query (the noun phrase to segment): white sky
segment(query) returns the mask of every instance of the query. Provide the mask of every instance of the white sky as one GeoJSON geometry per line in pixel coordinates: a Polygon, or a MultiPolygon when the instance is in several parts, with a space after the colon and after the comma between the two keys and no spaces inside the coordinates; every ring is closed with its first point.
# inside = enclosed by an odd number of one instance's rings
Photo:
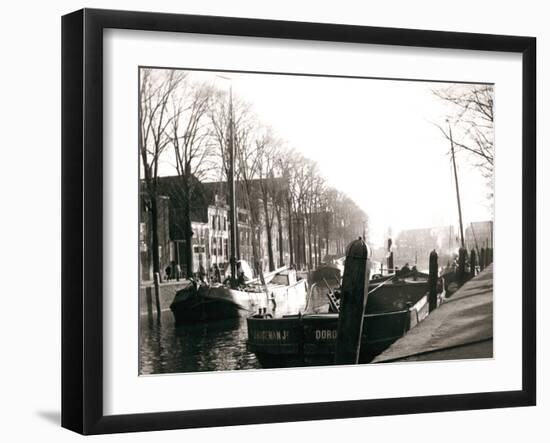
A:
{"type": "MultiPolygon", "coordinates": [[[[370,241],[375,246],[381,246],[390,227],[395,235],[402,229],[427,227],[459,223],[449,151],[449,143],[432,123],[444,124],[447,108],[431,91],[435,88],[449,86],[441,83],[278,75],[230,73],[223,72],[223,76],[231,79],[233,94],[252,104],[253,112],[292,148],[317,161],[322,173],[334,187],[344,192],[363,208],[370,220],[370,241]]],[[[486,196],[488,192],[484,179],[465,154],[457,154],[457,161],[464,223],[491,219],[490,203],[486,196]]],[[[214,82],[219,88],[229,88],[230,82],[216,77],[216,73],[190,71],[190,78],[214,82]]],[[[161,175],[171,175],[175,172],[165,163],[161,175]]]]}

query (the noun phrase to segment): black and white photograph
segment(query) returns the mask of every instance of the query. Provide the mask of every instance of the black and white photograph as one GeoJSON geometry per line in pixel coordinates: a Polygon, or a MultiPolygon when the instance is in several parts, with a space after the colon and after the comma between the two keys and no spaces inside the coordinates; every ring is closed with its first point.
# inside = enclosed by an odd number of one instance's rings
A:
{"type": "Polygon", "coordinates": [[[140,376],[175,373],[291,368],[336,365],[474,359],[493,358],[493,273],[494,185],[496,149],[493,123],[499,97],[494,84],[435,79],[377,78],[278,72],[249,72],[175,67],[139,66],[138,71],[138,155],[139,243],[139,366],[140,376]]]}
{"type": "Polygon", "coordinates": [[[41,1],[6,2],[2,32],[2,191],[2,415],[0,441],[73,443],[91,437],[94,442],[339,443],[343,440],[438,443],[545,441],[550,413],[550,385],[545,378],[550,369],[549,281],[544,276],[550,265],[550,156],[543,143],[550,115],[550,37],[546,4],[529,0],[519,3],[469,0],[444,4],[435,0],[368,2],[213,0],[183,2],[134,0],[41,1]]]}

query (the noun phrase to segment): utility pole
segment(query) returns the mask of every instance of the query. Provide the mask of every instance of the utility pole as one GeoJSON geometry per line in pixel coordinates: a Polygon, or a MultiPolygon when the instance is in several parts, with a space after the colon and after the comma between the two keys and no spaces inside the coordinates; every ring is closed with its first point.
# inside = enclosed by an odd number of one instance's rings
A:
{"type": "Polygon", "coordinates": [[[463,227],[461,206],[459,190],[458,178],[457,173],[455,156],[454,145],[451,127],[449,121],[447,120],[448,125],[449,129],[449,135],[451,146],[451,150],[454,173],[456,190],[457,203],[458,207],[459,219],[459,225],[461,240],[461,248],[465,248],[464,236],[463,227]]]}

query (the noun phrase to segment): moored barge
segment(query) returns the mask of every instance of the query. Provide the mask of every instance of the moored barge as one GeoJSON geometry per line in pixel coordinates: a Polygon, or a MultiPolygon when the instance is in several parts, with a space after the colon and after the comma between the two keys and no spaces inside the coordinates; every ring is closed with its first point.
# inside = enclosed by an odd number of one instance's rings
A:
{"type": "MultiPolygon", "coordinates": [[[[248,334],[248,349],[254,352],[263,367],[283,367],[333,364],[338,325],[338,313],[334,312],[297,314],[274,318],[269,314],[263,312],[247,318],[248,334]]],[[[364,317],[361,344],[360,363],[367,363],[427,317],[429,312],[427,279],[423,276],[413,278],[386,280],[379,283],[371,280],[364,317]]],[[[444,295],[444,283],[440,280],[438,286],[438,305],[444,295]]],[[[331,291],[328,295],[333,308],[337,308],[336,294],[331,291]]]]}

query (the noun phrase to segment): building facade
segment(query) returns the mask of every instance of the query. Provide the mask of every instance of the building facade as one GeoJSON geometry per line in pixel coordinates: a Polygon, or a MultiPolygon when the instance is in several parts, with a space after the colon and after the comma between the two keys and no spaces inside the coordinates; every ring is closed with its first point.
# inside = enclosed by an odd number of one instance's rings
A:
{"type": "MultiPolygon", "coordinates": [[[[140,198],[139,239],[140,261],[140,280],[147,281],[153,280],[152,228],[152,217],[150,199],[146,193],[141,193],[140,198]]],[[[174,245],[171,240],[170,231],[170,200],[168,196],[161,195],[157,197],[157,217],[160,271],[162,277],[166,269],[174,258],[174,245]]]]}
{"type": "MultiPolygon", "coordinates": [[[[254,267],[254,243],[257,248],[259,263],[264,271],[270,270],[270,249],[274,268],[292,264],[301,269],[314,269],[322,260],[325,255],[343,255],[348,242],[364,232],[363,222],[351,226],[349,219],[345,224],[343,216],[327,210],[314,213],[289,213],[287,190],[282,179],[270,179],[269,185],[276,196],[265,203],[261,198],[265,194],[265,183],[255,180],[244,183],[236,182],[237,194],[237,231],[236,258],[245,260],[254,267]],[[270,243],[267,229],[270,224],[270,243]],[[293,221],[289,230],[289,219],[293,221]]],[[[207,273],[215,265],[222,270],[222,275],[228,269],[231,251],[230,214],[226,196],[227,186],[225,182],[193,183],[189,201],[184,197],[182,179],[177,176],[158,178],[158,193],[163,196],[162,202],[159,242],[162,271],[171,264],[179,266],[185,275],[188,269],[197,274],[201,265],[207,273]],[[190,219],[191,226],[192,257],[191,263],[187,263],[185,222],[190,219]]],[[[151,279],[152,262],[149,227],[141,224],[142,236],[140,244],[142,249],[142,280],[151,279]]],[[[143,220],[146,219],[147,205],[142,205],[143,220]]]]}
{"type": "Polygon", "coordinates": [[[424,270],[428,268],[429,260],[429,254],[434,250],[439,254],[439,264],[444,266],[451,260],[459,245],[454,226],[445,226],[405,230],[401,231],[397,236],[393,245],[392,249],[394,253],[394,265],[400,267],[409,264],[409,266],[415,265],[420,269],[424,270]]]}

